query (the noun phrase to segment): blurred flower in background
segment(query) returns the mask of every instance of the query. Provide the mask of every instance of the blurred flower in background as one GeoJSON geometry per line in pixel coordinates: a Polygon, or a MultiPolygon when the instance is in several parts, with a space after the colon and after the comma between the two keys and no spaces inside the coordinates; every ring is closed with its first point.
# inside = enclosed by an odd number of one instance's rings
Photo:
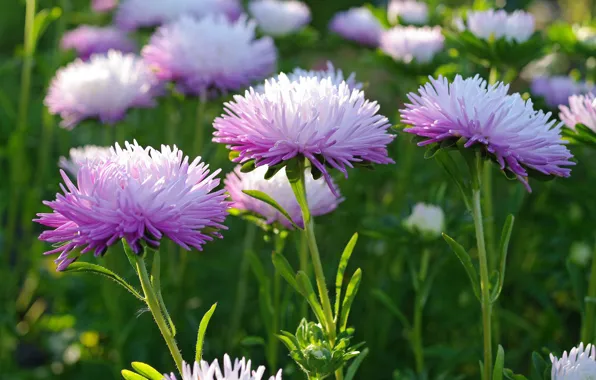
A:
{"type": "Polygon", "coordinates": [[[570,252],[569,257],[571,261],[580,266],[585,267],[589,262],[592,256],[592,248],[584,242],[578,241],[577,242],[573,242],[570,248],[570,252]]]}
{"type": "Polygon", "coordinates": [[[118,2],[118,0],[92,0],[92,9],[97,12],[108,12],[112,10],[117,6],[118,2]]]}
{"type": "MultiPolygon", "coordinates": [[[[244,358],[235,360],[233,366],[230,358],[226,353],[223,363],[223,372],[216,358],[211,364],[203,360],[199,363],[196,361],[192,367],[187,363],[183,363],[183,369],[182,380],[262,380],[265,370],[265,366],[259,366],[256,371],[251,371],[251,361],[244,358]]],[[[269,380],[282,380],[282,370],[280,369],[275,376],[271,376],[269,380]]],[[[178,380],[173,372],[171,375],[164,374],[164,380],[178,380]]]]}
{"type": "Polygon", "coordinates": [[[568,105],[570,96],[577,94],[583,94],[592,91],[593,87],[584,82],[576,81],[569,76],[539,76],[532,79],[530,86],[532,94],[543,97],[548,106],[555,108],[561,105],[568,105]]]}
{"type": "Polygon", "coordinates": [[[294,0],[285,1],[277,0],[253,0],[248,5],[249,13],[256,21],[260,30],[264,33],[276,37],[280,37],[297,32],[310,22],[311,18],[311,14],[310,10],[306,4],[302,2],[294,0]]]}
{"type": "MultiPolygon", "coordinates": [[[[273,207],[242,192],[244,190],[256,190],[264,192],[271,197],[286,210],[292,219],[298,226],[303,227],[302,213],[286,175],[285,167],[281,169],[272,177],[268,179],[264,178],[270,167],[263,165],[247,173],[241,172],[239,165],[234,171],[228,174],[224,180],[225,188],[233,201],[231,207],[243,211],[253,212],[263,217],[267,224],[278,222],[288,229],[292,229],[291,222],[273,207]]],[[[335,184],[333,193],[322,178],[316,180],[310,175],[306,175],[305,183],[308,205],[312,216],[327,214],[336,209],[338,205],[343,199],[335,194],[339,194],[339,190],[335,184]]]]}
{"type": "Polygon", "coordinates": [[[466,13],[466,21],[460,18],[455,20],[457,28],[461,31],[468,30],[477,37],[487,40],[493,38],[498,39],[503,38],[510,42],[514,41],[518,43],[522,43],[530,39],[535,31],[535,22],[533,14],[518,10],[510,14],[503,10],[497,10],[491,9],[484,11],[471,11],[466,13]]]}
{"type": "Polygon", "coordinates": [[[442,209],[438,206],[422,203],[417,203],[414,207],[411,215],[407,218],[405,220],[403,224],[406,229],[413,233],[420,233],[424,238],[433,239],[441,236],[441,234],[444,230],[445,226],[445,217],[442,209]]]}
{"type": "Polygon", "coordinates": [[[128,37],[126,33],[114,27],[99,27],[88,25],[82,25],[64,34],[61,40],[61,48],[64,50],[74,49],[77,53],[78,57],[84,60],[89,59],[92,54],[104,54],[111,50],[121,51],[123,53],[133,53],[137,51],[137,45],[132,39],[128,37]]]}
{"type": "Polygon", "coordinates": [[[239,0],[129,0],[122,0],[117,10],[115,17],[115,23],[124,30],[131,30],[143,27],[150,27],[159,25],[174,21],[183,16],[188,16],[200,18],[207,15],[218,14],[223,14],[231,20],[237,19],[242,12],[242,7],[239,0]]]}
{"type": "Polygon", "coordinates": [[[52,80],[44,102],[51,114],[59,114],[62,118],[61,126],[72,130],[80,121],[90,118],[97,118],[103,123],[112,124],[124,118],[128,109],[138,107],[153,107],[155,103],[154,98],[159,92],[160,86],[155,76],[142,59],[132,54],[125,54],[115,51],[111,51],[106,55],[92,55],[89,61],[83,61],[79,59],[58,70],[55,76],[52,80]]]}
{"type": "Polygon", "coordinates": [[[333,32],[338,34],[346,39],[354,41],[367,46],[376,47],[378,44],[380,35],[382,30],[382,26],[379,21],[367,7],[359,7],[340,12],[335,15],[330,22],[329,29],[333,32]]]}
{"type": "Polygon", "coordinates": [[[273,40],[269,37],[255,38],[256,23],[244,16],[235,21],[230,21],[222,15],[211,15],[200,19],[184,16],[173,22],[160,27],[152,36],[148,45],[142,49],[142,55],[161,80],[174,81],[179,91],[193,95],[202,95],[240,89],[249,85],[254,81],[262,80],[271,74],[276,66],[277,54],[273,40]]]}
{"type": "Polygon", "coordinates": [[[96,256],[104,255],[109,247],[124,237],[135,253],[142,252],[142,241],[153,247],[158,247],[162,238],[166,236],[184,249],[189,250],[193,247],[200,250],[206,242],[222,236],[217,231],[226,228],[223,223],[227,214],[228,204],[224,190],[215,190],[220,183],[216,176],[220,170],[210,173],[207,165],[196,158],[192,162],[176,147],[162,146],[161,150],[140,147],[136,142],[122,148],[116,143],[108,160],[99,157],[99,162],[87,161],[80,164],[76,184],[61,170],[63,194],[58,194],[55,201],[43,201],[54,212],[40,213],[35,221],[52,229],[43,232],[38,239],[58,246],[44,254],[60,254],[56,261],[58,271],[63,270],[81,255],[92,250],[96,256]]]}
{"type": "Polygon", "coordinates": [[[596,132],[596,98],[592,93],[585,95],[574,95],[569,98],[569,107],[565,106],[560,106],[561,111],[560,116],[561,120],[571,129],[575,129],[576,124],[582,124],[596,132]]]}
{"type": "Polygon", "coordinates": [[[568,356],[567,351],[565,351],[560,359],[551,354],[550,357],[552,363],[551,378],[553,380],[584,380],[596,378],[596,351],[594,346],[590,344],[586,345],[584,351],[584,344],[580,343],[579,347],[573,347],[570,351],[568,356]]]}
{"type": "Polygon", "coordinates": [[[408,24],[425,25],[429,20],[429,14],[428,7],[426,3],[410,0],[391,0],[387,8],[388,21],[391,23],[397,23],[399,19],[408,24]]]}
{"type": "Polygon", "coordinates": [[[432,61],[436,54],[443,49],[445,40],[440,27],[421,27],[409,26],[405,27],[401,26],[396,26],[381,33],[380,43],[379,47],[383,52],[397,61],[401,61],[407,64],[413,62],[424,64],[432,61]]]}
{"type": "Polygon", "coordinates": [[[59,163],[59,167],[65,170],[75,177],[76,177],[81,166],[87,164],[95,164],[99,165],[106,161],[111,156],[112,152],[110,147],[106,147],[91,145],[87,145],[77,148],[71,148],[69,152],[69,158],[61,157],[59,163]]]}

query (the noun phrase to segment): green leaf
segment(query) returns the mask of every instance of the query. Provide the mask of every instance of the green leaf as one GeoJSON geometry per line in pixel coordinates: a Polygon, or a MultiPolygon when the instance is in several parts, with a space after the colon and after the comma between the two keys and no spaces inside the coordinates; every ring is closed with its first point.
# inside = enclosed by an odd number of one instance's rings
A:
{"type": "Polygon", "coordinates": [[[243,173],[248,173],[254,170],[255,170],[256,166],[255,160],[249,160],[242,165],[240,171],[243,173]]]}
{"type": "Polygon", "coordinates": [[[432,158],[440,151],[441,147],[439,144],[432,144],[430,145],[429,145],[424,155],[424,159],[430,159],[432,158]]]}
{"type": "Polygon", "coordinates": [[[531,379],[536,380],[544,380],[548,365],[541,355],[536,352],[532,352],[532,372],[531,379]]]}
{"type": "Polygon", "coordinates": [[[503,378],[504,366],[504,350],[502,346],[498,344],[498,349],[494,367],[493,372],[492,380],[502,380],[503,378]]]}
{"type": "Polygon", "coordinates": [[[90,263],[84,262],[76,262],[69,265],[63,272],[80,273],[85,272],[100,275],[108,278],[114,281],[120,285],[132,294],[138,299],[145,302],[144,298],[134,287],[129,284],[122,278],[110,270],[102,266],[90,263]]]}
{"type": "Polygon", "coordinates": [[[335,300],[335,308],[334,310],[335,318],[336,322],[338,317],[340,307],[341,297],[345,271],[349,261],[358,239],[358,235],[356,232],[345,247],[340,259],[336,276],[335,287],[336,287],[335,300]]]}
{"type": "Polygon", "coordinates": [[[339,321],[340,331],[344,331],[346,329],[347,323],[348,318],[351,307],[359,288],[362,276],[362,272],[359,267],[354,273],[347,287],[346,294],[342,304],[340,320],[339,321]]]}
{"type": "Polygon", "coordinates": [[[506,267],[506,261],[508,252],[508,248],[514,222],[514,217],[511,213],[507,218],[505,222],[502,230],[500,242],[499,247],[499,270],[498,268],[499,275],[497,285],[493,290],[491,297],[491,302],[495,302],[499,297],[501,293],[504,283],[506,267]]]}
{"type": "Polygon", "coordinates": [[[35,46],[39,40],[43,35],[46,30],[51,23],[57,19],[62,15],[62,9],[58,7],[54,7],[51,9],[44,9],[40,11],[35,15],[31,38],[35,46]]]}
{"type": "Polygon", "coordinates": [[[302,294],[301,290],[295,278],[295,272],[285,257],[281,253],[277,253],[272,255],[272,259],[274,267],[299,294],[302,294]]]}
{"type": "Polygon", "coordinates": [[[131,371],[129,370],[123,370],[122,369],[121,374],[125,380],[147,380],[147,378],[131,371]]]}
{"type": "Polygon", "coordinates": [[[202,353],[205,334],[210,320],[215,311],[217,306],[216,302],[205,314],[201,320],[199,326],[197,339],[196,346],[195,361],[200,362],[202,358],[202,353]]]}
{"type": "Polygon", "coordinates": [[[243,338],[240,342],[241,345],[246,346],[263,346],[265,345],[265,341],[262,337],[256,336],[248,336],[243,338]]]}
{"type": "Polygon", "coordinates": [[[380,289],[372,289],[371,295],[384,305],[391,313],[399,319],[405,329],[411,330],[411,326],[406,316],[401,311],[398,306],[394,303],[388,295],[380,289]]]}
{"type": "Polygon", "coordinates": [[[265,174],[264,177],[265,180],[268,180],[275,176],[285,165],[285,163],[281,164],[280,164],[268,167],[268,169],[265,174]]]}
{"type": "Polygon", "coordinates": [[[349,367],[344,378],[344,380],[353,380],[356,373],[360,365],[369,352],[369,348],[366,348],[362,350],[349,367]]]}
{"type": "Polygon", "coordinates": [[[139,374],[150,380],[162,380],[163,378],[163,374],[162,374],[148,364],[140,362],[132,362],[132,366],[135,371],[139,374]]]}
{"type": "MultiPolygon", "coordinates": [[[[176,329],[172,319],[168,312],[161,292],[160,273],[160,269],[161,265],[160,260],[160,253],[157,249],[154,252],[151,273],[151,282],[154,289],[156,293],[160,307],[163,313],[167,320],[168,326],[170,330],[172,337],[175,337],[176,333],[176,329]]],[[[184,251],[180,254],[186,254],[184,251]]]]}
{"type": "Polygon", "coordinates": [[[284,343],[284,344],[288,349],[288,350],[292,351],[299,350],[299,343],[295,337],[290,333],[285,331],[281,331],[280,333],[275,335],[284,343]]]}
{"type": "Polygon", "coordinates": [[[458,243],[450,237],[443,232],[443,237],[448,244],[459,259],[467,273],[471,283],[473,291],[476,296],[479,301],[480,299],[480,290],[478,277],[477,272],[472,262],[471,258],[465,249],[458,243]]]}
{"type": "Polygon", "coordinates": [[[309,278],[303,271],[299,271],[296,276],[296,282],[299,286],[300,292],[306,299],[318,320],[321,325],[326,326],[326,321],[322,307],[315,293],[309,278]]]}
{"type": "Polygon", "coordinates": [[[255,190],[243,190],[243,194],[244,193],[252,197],[268,204],[273,207],[278,211],[291,222],[291,223],[295,228],[300,229],[294,222],[291,218],[288,212],[281,207],[274,199],[265,193],[261,191],[255,190]]]}

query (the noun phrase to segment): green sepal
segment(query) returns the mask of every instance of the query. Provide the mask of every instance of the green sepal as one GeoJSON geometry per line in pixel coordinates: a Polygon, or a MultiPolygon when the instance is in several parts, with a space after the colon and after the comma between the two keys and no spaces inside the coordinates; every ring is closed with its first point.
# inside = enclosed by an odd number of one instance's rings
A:
{"type": "Polygon", "coordinates": [[[150,380],[162,380],[163,378],[163,374],[162,374],[158,371],[149,365],[145,363],[139,362],[132,362],[131,364],[133,369],[139,374],[150,380]]]}

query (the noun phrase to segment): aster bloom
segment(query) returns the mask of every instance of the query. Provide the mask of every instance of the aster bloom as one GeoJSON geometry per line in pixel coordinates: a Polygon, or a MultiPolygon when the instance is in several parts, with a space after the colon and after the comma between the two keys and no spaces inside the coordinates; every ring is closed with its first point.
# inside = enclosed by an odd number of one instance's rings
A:
{"type": "MultiPolygon", "coordinates": [[[[223,372],[216,358],[211,364],[203,360],[199,363],[195,362],[193,366],[183,362],[183,369],[182,380],[262,380],[265,370],[265,366],[259,366],[256,371],[251,371],[251,361],[244,358],[235,360],[233,367],[230,357],[226,354],[224,358],[223,372]]],[[[280,369],[275,376],[271,376],[268,380],[282,380],[282,370],[280,369]]],[[[169,375],[165,374],[163,380],[177,380],[176,375],[172,373],[169,375]]]]}
{"type": "Polygon", "coordinates": [[[121,28],[127,30],[132,30],[143,27],[151,27],[160,25],[174,21],[182,16],[201,18],[208,15],[217,14],[221,14],[227,17],[231,20],[237,19],[242,12],[242,7],[239,0],[170,0],[166,1],[162,0],[122,0],[115,16],[115,23],[121,28]]]}
{"type": "Polygon", "coordinates": [[[436,54],[444,48],[444,38],[440,27],[424,27],[420,28],[412,26],[403,27],[397,26],[381,33],[380,42],[380,49],[395,60],[403,62],[407,64],[413,61],[423,64],[431,62],[436,54]]]}
{"type": "MultiPolygon", "coordinates": [[[[295,223],[302,228],[303,224],[301,210],[286,175],[284,167],[269,180],[263,179],[269,167],[263,165],[248,173],[240,172],[240,165],[232,172],[227,175],[224,181],[226,189],[232,200],[232,208],[254,213],[263,217],[267,224],[278,222],[288,229],[292,228],[291,222],[273,207],[242,192],[244,190],[259,190],[272,197],[290,216],[295,223]]],[[[334,185],[334,193],[322,178],[316,180],[307,174],[305,181],[308,205],[312,216],[318,216],[332,212],[343,199],[333,193],[339,194],[339,189],[334,185]]]]}
{"type": "Polygon", "coordinates": [[[426,237],[435,238],[440,236],[444,229],[445,221],[445,217],[442,209],[438,206],[421,203],[417,203],[414,207],[412,213],[404,222],[405,228],[413,232],[417,232],[426,237]]]}
{"type": "Polygon", "coordinates": [[[87,25],[82,25],[75,29],[65,33],[61,40],[61,48],[64,50],[74,49],[82,60],[87,60],[93,54],[104,54],[111,50],[116,50],[125,53],[131,53],[136,52],[137,48],[135,42],[128,37],[126,33],[114,27],[98,27],[87,25]]]}
{"type": "Polygon", "coordinates": [[[584,350],[584,344],[580,342],[580,345],[571,349],[568,355],[566,350],[560,359],[551,354],[550,357],[552,363],[551,378],[553,380],[586,380],[596,378],[596,349],[592,344],[588,344],[584,350]]]}
{"type": "Polygon", "coordinates": [[[71,148],[69,152],[69,158],[61,157],[59,163],[59,167],[76,177],[80,167],[88,162],[100,165],[104,163],[111,156],[112,152],[111,148],[92,145],[88,145],[78,148],[71,148]]]}
{"type": "Polygon", "coordinates": [[[220,15],[209,15],[199,20],[194,18],[185,16],[172,23],[160,27],[152,37],[149,44],[143,48],[142,55],[161,80],[175,81],[180,91],[194,95],[201,95],[211,90],[224,92],[245,87],[253,81],[264,79],[274,71],[277,55],[273,40],[269,37],[255,38],[256,23],[243,15],[236,21],[231,21],[220,15]]]}
{"type": "Polygon", "coordinates": [[[574,95],[569,98],[569,107],[565,106],[560,106],[561,111],[560,116],[561,120],[571,129],[575,129],[576,124],[583,124],[596,133],[596,97],[592,93],[585,95],[574,95]]]}
{"type": "Polygon", "coordinates": [[[279,0],[254,0],[248,4],[249,13],[256,20],[260,29],[266,34],[274,36],[283,36],[296,32],[310,22],[311,18],[311,13],[309,8],[305,3],[294,0],[283,1],[279,0]]]}
{"type": "Polygon", "coordinates": [[[92,0],[92,9],[97,12],[108,12],[114,9],[117,5],[118,1],[116,0],[92,0]]]}
{"type": "Polygon", "coordinates": [[[518,43],[522,43],[528,41],[535,31],[535,19],[533,15],[524,11],[518,10],[510,14],[503,10],[497,10],[492,9],[484,11],[471,11],[466,14],[466,22],[460,19],[456,20],[456,24],[460,31],[468,30],[477,37],[488,41],[492,36],[496,39],[503,38],[510,42],[514,41],[518,43]]]}
{"type": "Polygon", "coordinates": [[[92,251],[98,256],[103,255],[111,245],[124,238],[135,252],[140,253],[142,241],[153,247],[159,246],[161,239],[166,236],[186,250],[193,247],[201,251],[202,245],[216,237],[221,237],[217,230],[226,228],[223,224],[228,204],[223,190],[213,190],[220,184],[216,176],[220,170],[210,173],[207,165],[196,158],[192,162],[176,147],[162,146],[161,150],[140,147],[136,142],[121,148],[117,143],[111,150],[111,155],[107,160],[100,158],[100,162],[90,160],[80,165],[75,183],[61,170],[64,183],[61,187],[63,194],[57,194],[56,200],[43,202],[52,209],[52,213],[40,213],[35,221],[50,228],[39,236],[40,240],[54,244],[55,248],[44,254],[60,254],[56,261],[59,271],[64,269],[78,258],[78,250],[81,254],[92,251]]]}
{"type": "Polygon", "coordinates": [[[337,13],[332,19],[329,25],[331,31],[340,35],[344,38],[350,40],[355,41],[361,44],[374,47],[378,45],[379,37],[383,28],[380,23],[367,7],[350,8],[349,10],[337,13]]]}
{"type": "Polygon", "coordinates": [[[540,76],[533,78],[530,85],[531,91],[534,95],[542,96],[549,107],[555,108],[561,105],[567,105],[570,96],[577,94],[583,94],[591,91],[593,89],[584,82],[577,82],[572,78],[568,76],[554,76],[550,77],[544,76],[540,76]]]}
{"type": "Polygon", "coordinates": [[[534,110],[531,100],[524,101],[519,94],[507,95],[509,86],[500,82],[490,86],[479,75],[464,80],[459,74],[451,84],[441,75],[438,79],[430,78],[430,82],[420,88],[418,94],[413,93],[407,94],[410,101],[401,112],[402,122],[411,126],[403,130],[428,139],[418,144],[422,146],[447,140],[466,138],[465,148],[481,143],[487,151],[498,163],[502,170],[510,171],[531,191],[527,178],[529,168],[546,175],[569,177],[570,169],[564,167],[575,165],[570,161],[572,155],[561,138],[562,124],[550,119],[551,113],[534,110]]]}
{"type": "Polygon", "coordinates": [[[412,24],[423,25],[427,23],[429,19],[428,7],[426,3],[409,0],[393,0],[389,3],[387,11],[389,22],[397,22],[398,17],[408,24],[412,24]]]}
{"type": "Polygon", "coordinates": [[[387,118],[377,114],[379,107],[377,103],[366,100],[361,90],[349,88],[345,81],[336,86],[330,78],[302,77],[293,82],[283,73],[278,78],[266,80],[263,94],[251,89],[242,96],[237,94],[232,102],[225,103],[225,114],[214,121],[214,142],[226,144],[228,148],[239,153],[233,161],[240,162],[255,160],[256,166],[267,165],[272,166],[299,156],[307,158],[326,178],[329,186],[334,189],[326,166],[338,169],[347,176],[346,167],[353,167],[353,163],[394,163],[388,156],[386,147],[395,137],[387,132],[390,125],[387,118]]]}
{"type": "Polygon", "coordinates": [[[151,107],[155,105],[154,97],[159,94],[160,87],[156,78],[144,61],[132,54],[124,54],[111,50],[107,55],[93,55],[89,61],[76,60],[65,67],[58,70],[55,76],[52,80],[44,102],[51,114],[58,114],[63,118],[61,125],[68,129],[74,128],[80,121],[90,118],[98,118],[102,123],[112,124],[124,118],[126,112],[129,108],[142,107],[151,107]]]}

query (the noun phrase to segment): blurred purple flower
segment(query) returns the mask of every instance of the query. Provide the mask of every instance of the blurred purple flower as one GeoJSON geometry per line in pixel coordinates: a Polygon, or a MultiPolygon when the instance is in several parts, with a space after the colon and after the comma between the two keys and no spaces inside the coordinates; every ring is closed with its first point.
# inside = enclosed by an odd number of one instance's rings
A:
{"type": "Polygon", "coordinates": [[[117,6],[118,2],[118,0],[92,0],[92,9],[96,12],[108,12],[112,10],[117,6]]]}
{"type": "Polygon", "coordinates": [[[364,7],[358,7],[337,13],[332,19],[329,25],[329,29],[334,32],[349,40],[355,41],[361,44],[373,47],[377,47],[382,28],[380,23],[368,8],[364,7]]]}
{"type": "Polygon", "coordinates": [[[309,8],[304,2],[293,0],[282,1],[278,0],[253,0],[248,5],[249,12],[256,21],[261,31],[269,35],[277,37],[294,33],[298,31],[311,21],[311,13],[309,8]]]}
{"type": "Polygon", "coordinates": [[[561,111],[560,116],[561,120],[571,129],[575,129],[576,124],[583,124],[596,133],[596,97],[592,94],[588,94],[586,95],[574,95],[569,98],[569,107],[565,106],[559,106],[561,111]]]}
{"type": "Polygon", "coordinates": [[[65,170],[76,177],[81,166],[90,163],[88,164],[102,165],[111,155],[111,147],[103,147],[92,145],[87,145],[77,148],[71,148],[69,152],[69,158],[61,157],[59,163],[59,167],[65,170]]]}
{"type": "Polygon", "coordinates": [[[273,40],[269,37],[255,38],[256,23],[244,16],[233,22],[220,15],[211,15],[199,20],[185,16],[172,23],[160,27],[152,37],[149,44],[143,48],[142,53],[148,64],[156,71],[156,75],[162,80],[175,81],[180,91],[187,94],[200,95],[210,92],[223,92],[240,89],[249,85],[251,82],[264,79],[274,71],[277,55],[273,40]]]}
{"type": "MultiPolygon", "coordinates": [[[[278,222],[288,229],[293,228],[289,220],[273,207],[242,192],[244,190],[256,190],[261,191],[272,197],[283,209],[287,211],[294,222],[302,228],[303,222],[301,210],[286,175],[285,168],[283,168],[267,181],[264,177],[269,168],[265,165],[259,167],[248,173],[242,173],[239,166],[232,172],[227,175],[224,181],[226,189],[232,200],[231,208],[252,212],[261,216],[265,219],[267,224],[278,222]]],[[[333,193],[323,178],[316,180],[307,173],[305,182],[308,205],[312,216],[324,215],[333,211],[343,199],[335,194],[339,194],[339,190],[335,184],[333,193]]]]}
{"type": "Polygon", "coordinates": [[[379,107],[377,103],[366,100],[362,91],[350,88],[344,81],[336,86],[331,78],[303,77],[293,81],[281,73],[278,78],[266,80],[263,94],[251,89],[242,96],[237,94],[232,102],[225,103],[225,114],[214,121],[214,142],[226,144],[228,148],[239,153],[236,163],[254,159],[257,166],[266,165],[272,166],[298,156],[305,156],[325,177],[329,186],[333,187],[327,167],[336,168],[347,176],[347,168],[358,162],[369,162],[383,164],[393,163],[387,152],[387,146],[395,137],[387,132],[390,125],[387,118],[378,114],[379,107]]]}
{"type": "Polygon", "coordinates": [[[555,108],[561,105],[568,105],[569,97],[576,94],[583,94],[592,91],[593,87],[583,82],[577,82],[569,76],[554,76],[550,77],[544,76],[539,76],[532,79],[530,86],[533,95],[542,96],[549,107],[555,108]]]}
{"type": "Polygon", "coordinates": [[[422,25],[427,23],[429,19],[428,5],[422,2],[410,0],[391,0],[387,8],[388,20],[389,22],[393,23],[397,22],[399,16],[405,23],[411,24],[422,25]]]}
{"type": "MultiPolygon", "coordinates": [[[[223,364],[223,372],[216,358],[211,364],[203,360],[199,363],[195,362],[193,366],[184,362],[183,367],[182,380],[262,380],[265,370],[264,366],[258,367],[256,371],[251,371],[251,361],[244,358],[235,360],[233,367],[229,356],[225,354],[223,364]]],[[[282,380],[282,370],[280,369],[275,376],[271,376],[269,380],[282,380]]],[[[172,372],[170,375],[165,374],[163,380],[177,380],[176,375],[172,372]]]]}
{"type": "Polygon", "coordinates": [[[504,10],[498,10],[491,9],[484,11],[469,11],[466,15],[466,22],[462,19],[456,19],[456,25],[460,31],[468,30],[477,37],[488,41],[492,36],[496,39],[504,38],[510,42],[514,41],[518,43],[522,43],[528,40],[535,33],[535,19],[533,15],[527,12],[519,10],[509,14],[504,10]]]}
{"type": "Polygon", "coordinates": [[[543,174],[568,177],[571,170],[564,167],[575,165],[570,160],[572,156],[561,137],[562,124],[550,119],[551,113],[544,114],[541,110],[535,111],[531,100],[524,101],[519,94],[507,95],[509,86],[501,83],[489,86],[479,75],[465,80],[458,74],[452,84],[440,75],[438,79],[430,78],[430,82],[420,88],[418,93],[407,94],[410,101],[401,112],[402,122],[410,126],[403,131],[427,138],[420,146],[463,137],[467,140],[465,147],[469,147],[477,143],[483,144],[487,152],[493,156],[503,170],[507,169],[516,175],[530,192],[527,168],[533,169],[543,174]]]}
{"type": "Polygon", "coordinates": [[[432,27],[396,26],[381,33],[380,42],[380,49],[386,54],[392,57],[394,60],[401,61],[408,64],[413,62],[422,64],[431,62],[436,54],[442,50],[444,46],[444,38],[440,27],[432,27]]]}
{"type": "Polygon", "coordinates": [[[58,70],[55,76],[52,80],[44,102],[51,114],[60,114],[62,119],[61,125],[68,129],[72,129],[81,121],[88,118],[99,118],[102,123],[112,124],[122,119],[129,108],[140,107],[151,107],[155,105],[154,97],[159,93],[160,87],[158,82],[154,75],[140,58],[132,54],[123,55],[121,52],[111,51],[106,55],[94,55],[87,61],[77,60],[58,70]]]}
{"type": "Polygon", "coordinates": [[[78,57],[84,60],[88,60],[92,54],[104,54],[111,50],[120,51],[124,53],[133,53],[137,51],[136,43],[126,35],[126,33],[114,27],[98,27],[87,25],[82,25],[73,30],[66,32],[61,39],[61,48],[64,50],[74,49],[77,53],[78,57]]]}
{"type": "Polygon", "coordinates": [[[141,240],[152,246],[159,246],[161,239],[166,236],[185,249],[190,250],[192,246],[200,251],[206,242],[221,236],[217,230],[226,228],[223,224],[229,203],[225,201],[226,196],[223,190],[212,191],[220,184],[216,176],[220,170],[209,174],[208,165],[201,163],[199,157],[192,161],[175,147],[162,146],[160,151],[150,147],[144,148],[135,143],[122,148],[116,144],[107,160],[100,157],[100,162],[87,161],[80,166],[75,184],[71,181],[64,171],[60,171],[65,184],[60,186],[64,194],[58,194],[55,201],[44,201],[54,212],[40,213],[35,221],[52,229],[40,234],[40,240],[54,244],[54,248],[44,254],[60,254],[56,261],[59,271],[65,269],[83,253],[94,251],[96,256],[103,255],[109,247],[123,237],[136,253],[141,252],[141,240]]]}

